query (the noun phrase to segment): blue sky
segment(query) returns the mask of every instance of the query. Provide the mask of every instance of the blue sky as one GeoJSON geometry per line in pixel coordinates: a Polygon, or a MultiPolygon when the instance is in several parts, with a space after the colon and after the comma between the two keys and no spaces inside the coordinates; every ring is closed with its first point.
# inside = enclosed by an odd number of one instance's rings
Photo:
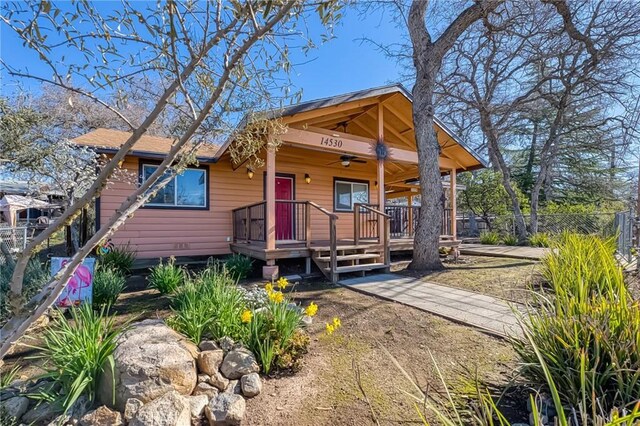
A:
{"type": "MultiPolygon", "coordinates": [[[[369,12],[366,16],[350,8],[344,11],[344,17],[335,29],[335,38],[312,50],[306,57],[301,53],[292,53],[292,62],[297,63],[292,69],[290,78],[297,89],[303,89],[303,99],[308,100],[381,85],[399,81],[401,70],[394,60],[388,58],[371,44],[359,39],[369,38],[381,43],[392,43],[400,40],[402,36],[402,29],[398,29],[391,21],[390,14],[379,11],[369,12]]],[[[40,72],[46,70],[40,63],[36,55],[23,47],[17,36],[3,25],[0,25],[0,53],[5,61],[18,67],[40,72]]],[[[3,72],[2,91],[6,94],[13,92],[17,83],[3,72]]],[[[22,81],[22,87],[34,87],[39,85],[31,81],[22,81]]],[[[98,6],[107,9],[117,3],[103,2],[98,6]]],[[[311,31],[319,31],[319,28],[311,27],[311,31]]]]}

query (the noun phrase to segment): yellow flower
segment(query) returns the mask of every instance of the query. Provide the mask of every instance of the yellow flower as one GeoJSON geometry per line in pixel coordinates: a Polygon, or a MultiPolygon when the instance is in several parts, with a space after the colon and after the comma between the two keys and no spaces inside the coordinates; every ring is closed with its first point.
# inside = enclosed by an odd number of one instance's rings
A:
{"type": "Polygon", "coordinates": [[[341,322],[339,318],[338,317],[334,317],[333,320],[333,325],[336,329],[340,327],[341,327],[341,322]]]}
{"type": "Polygon", "coordinates": [[[318,306],[313,302],[311,302],[305,309],[305,314],[310,317],[311,317],[315,316],[318,310],[318,306]]]}
{"type": "Polygon", "coordinates": [[[265,289],[267,293],[269,293],[273,292],[273,285],[270,283],[266,283],[265,285],[265,289]]]}
{"type": "Polygon", "coordinates": [[[335,331],[335,327],[331,324],[327,323],[326,326],[326,331],[327,335],[330,335],[335,331]]]}
{"type": "Polygon", "coordinates": [[[282,277],[278,279],[276,283],[278,287],[282,290],[284,290],[288,285],[289,284],[287,279],[284,277],[282,277]]]}
{"type": "Polygon", "coordinates": [[[280,303],[284,300],[284,296],[282,292],[278,291],[271,291],[268,296],[271,301],[276,303],[280,303]]]}
{"type": "Polygon", "coordinates": [[[252,313],[250,310],[244,310],[241,315],[241,321],[244,323],[249,323],[252,319],[253,314],[252,313]]]}

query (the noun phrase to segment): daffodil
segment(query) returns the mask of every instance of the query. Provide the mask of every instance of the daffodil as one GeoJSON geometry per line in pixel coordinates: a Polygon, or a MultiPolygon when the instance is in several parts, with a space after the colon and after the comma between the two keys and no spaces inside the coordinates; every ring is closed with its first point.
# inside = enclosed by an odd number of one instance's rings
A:
{"type": "Polygon", "coordinates": [[[241,319],[242,323],[249,323],[252,319],[253,315],[251,311],[249,310],[244,310],[241,315],[241,319]]]}
{"type": "Polygon", "coordinates": [[[268,296],[271,301],[276,303],[280,303],[284,300],[284,296],[282,292],[278,291],[273,291],[269,293],[268,296]]]}
{"type": "Polygon", "coordinates": [[[334,317],[333,320],[333,325],[335,329],[341,327],[341,321],[338,317],[334,317]]]}
{"type": "Polygon", "coordinates": [[[272,283],[266,283],[265,285],[265,289],[267,293],[269,293],[273,292],[273,287],[272,283]]]}
{"type": "Polygon", "coordinates": [[[282,277],[278,279],[276,283],[280,290],[284,290],[288,285],[289,283],[287,279],[288,278],[282,277]]]}
{"type": "Polygon", "coordinates": [[[315,316],[318,310],[318,306],[313,302],[311,302],[305,309],[305,314],[310,317],[311,317],[315,316]]]}
{"type": "Polygon", "coordinates": [[[326,331],[327,335],[330,335],[335,331],[335,327],[331,324],[327,323],[326,326],[326,331]]]}

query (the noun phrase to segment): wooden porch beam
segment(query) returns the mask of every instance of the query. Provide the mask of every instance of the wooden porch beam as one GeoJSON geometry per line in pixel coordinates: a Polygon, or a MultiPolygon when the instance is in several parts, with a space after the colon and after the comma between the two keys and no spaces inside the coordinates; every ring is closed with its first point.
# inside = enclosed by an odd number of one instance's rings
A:
{"type": "Polygon", "coordinates": [[[275,250],[276,246],[276,240],[275,217],[276,213],[275,192],[276,162],[276,154],[274,149],[267,148],[266,161],[266,183],[265,187],[266,191],[265,233],[267,250],[275,250]]]}
{"type": "MultiPolygon", "coordinates": [[[[385,159],[378,158],[377,163],[378,196],[379,210],[384,213],[385,209],[385,159]]],[[[379,143],[385,143],[384,122],[384,105],[378,102],[377,111],[378,142],[379,143]]],[[[384,246],[389,243],[386,239],[385,230],[386,220],[380,217],[379,216],[378,224],[380,240],[380,243],[384,246]]],[[[390,259],[385,257],[385,262],[389,263],[390,259]]]]}
{"type": "Polygon", "coordinates": [[[457,226],[456,217],[457,211],[456,188],[457,171],[454,167],[450,172],[450,189],[451,221],[451,231],[454,238],[452,239],[457,240],[457,226]]]}
{"type": "Polygon", "coordinates": [[[288,116],[282,118],[284,123],[289,124],[303,122],[320,116],[324,116],[336,113],[357,109],[376,104],[378,102],[376,98],[370,98],[341,104],[298,113],[288,116]]]}

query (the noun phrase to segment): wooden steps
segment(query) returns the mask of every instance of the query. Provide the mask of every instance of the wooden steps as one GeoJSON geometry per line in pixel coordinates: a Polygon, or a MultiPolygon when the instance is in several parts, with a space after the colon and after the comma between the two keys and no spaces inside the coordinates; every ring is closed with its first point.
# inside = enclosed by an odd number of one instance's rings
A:
{"type": "MultiPolygon", "coordinates": [[[[388,267],[388,265],[381,263],[366,263],[368,264],[363,264],[347,266],[340,266],[336,268],[335,272],[339,274],[342,273],[347,273],[368,271],[378,269],[383,269],[388,267]]],[[[325,272],[331,272],[329,268],[325,268],[325,272]]]]}
{"type": "MultiPolygon", "coordinates": [[[[375,259],[380,257],[380,253],[361,253],[359,254],[341,255],[337,256],[337,262],[352,260],[375,259]]],[[[330,256],[320,256],[315,259],[321,262],[330,262],[330,256]]]]}
{"type": "Polygon", "coordinates": [[[365,243],[359,244],[338,245],[335,250],[335,264],[333,269],[331,263],[331,247],[310,247],[311,257],[314,262],[327,278],[333,282],[337,282],[340,274],[351,273],[361,273],[363,276],[367,271],[380,270],[388,270],[389,264],[383,262],[384,256],[384,247],[378,244],[365,243]]]}

